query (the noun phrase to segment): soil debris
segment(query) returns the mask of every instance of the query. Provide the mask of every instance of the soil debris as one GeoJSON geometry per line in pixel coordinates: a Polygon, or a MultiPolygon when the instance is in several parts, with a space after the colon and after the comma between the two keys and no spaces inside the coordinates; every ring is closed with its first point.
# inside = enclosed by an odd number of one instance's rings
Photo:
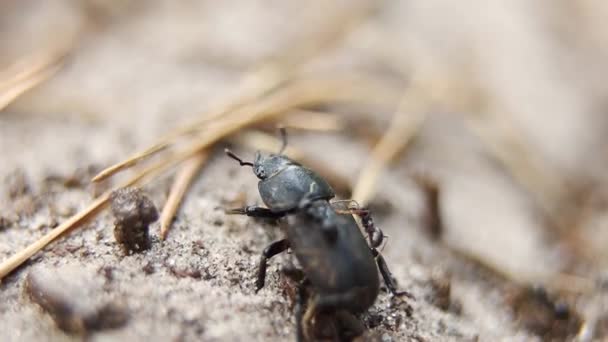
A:
{"type": "Polygon", "coordinates": [[[85,167],[80,167],[70,174],[66,175],[55,174],[51,174],[47,175],[44,179],[44,183],[45,187],[50,188],[56,185],[62,186],[67,189],[78,189],[85,188],[90,182],[90,180],[95,174],[99,172],[100,168],[98,165],[92,164],[85,167]]]}
{"type": "Polygon", "coordinates": [[[99,330],[117,328],[124,325],[129,318],[125,308],[121,306],[116,302],[102,299],[102,289],[92,276],[83,272],[75,266],[65,266],[60,269],[51,269],[39,267],[30,271],[25,280],[25,291],[29,298],[51,316],[59,328],[65,332],[77,334],[85,334],[99,330]]]}
{"type": "Polygon", "coordinates": [[[15,199],[23,196],[31,192],[31,188],[26,175],[24,171],[20,169],[16,169],[16,170],[9,174],[6,178],[7,190],[7,194],[10,199],[15,199]]]}
{"type": "Polygon", "coordinates": [[[436,240],[441,239],[442,229],[442,223],[440,201],[440,190],[438,182],[431,177],[431,176],[419,173],[414,175],[413,177],[415,181],[420,187],[423,193],[426,211],[423,215],[423,227],[425,227],[431,239],[436,240]]]}
{"type": "Polygon", "coordinates": [[[516,290],[510,295],[508,300],[511,305],[517,323],[523,328],[547,341],[556,340],[570,340],[575,337],[581,326],[582,321],[577,312],[571,309],[567,304],[551,297],[543,288],[528,287],[516,290]]]}
{"type": "Polygon", "coordinates": [[[430,280],[432,292],[427,298],[431,304],[443,311],[448,311],[459,315],[461,311],[461,304],[453,299],[451,293],[451,278],[449,274],[445,274],[441,272],[434,272],[430,280]]]}
{"type": "Polygon", "coordinates": [[[6,216],[0,215],[0,231],[10,228],[13,225],[14,221],[10,219],[10,218],[6,216]]]}
{"type": "Polygon", "coordinates": [[[134,187],[126,187],[115,191],[110,195],[112,212],[115,218],[115,222],[114,235],[117,241],[126,253],[135,252],[140,252],[150,247],[149,230],[149,225],[158,219],[158,212],[152,201],[146,196],[141,189],[134,187]]]}

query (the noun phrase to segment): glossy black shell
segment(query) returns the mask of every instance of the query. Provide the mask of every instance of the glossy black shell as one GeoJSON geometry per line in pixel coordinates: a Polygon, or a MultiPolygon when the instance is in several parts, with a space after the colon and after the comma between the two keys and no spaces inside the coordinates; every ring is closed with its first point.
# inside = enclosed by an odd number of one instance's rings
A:
{"type": "Polygon", "coordinates": [[[290,211],[297,208],[302,200],[305,196],[311,201],[320,199],[329,200],[335,196],[334,191],[326,181],[314,172],[296,163],[293,163],[285,166],[267,178],[259,181],[258,186],[259,192],[262,200],[269,209],[274,212],[290,211]]]}
{"type": "Polygon", "coordinates": [[[310,208],[304,209],[289,217],[286,227],[287,238],[290,242],[292,250],[317,293],[322,294],[343,294],[353,290],[357,293],[356,300],[349,300],[347,309],[351,312],[356,313],[366,311],[374,302],[379,292],[379,278],[376,263],[371,251],[358,226],[351,215],[340,215],[336,213],[328,202],[316,201],[310,208]],[[335,228],[337,234],[332,239],[327,236],[327,224],[335,228]]]}

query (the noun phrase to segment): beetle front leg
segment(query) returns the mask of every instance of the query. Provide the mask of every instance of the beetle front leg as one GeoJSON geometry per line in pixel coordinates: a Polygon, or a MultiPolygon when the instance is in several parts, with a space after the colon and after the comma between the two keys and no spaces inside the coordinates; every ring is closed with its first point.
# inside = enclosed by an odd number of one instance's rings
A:
{"type": "Polygon", "coordinates": [[[393,296],[400,296],[404,295],[409,298],[414,299],[413,295],[406,291],[397,291],[397,285],[393,277],[383,256],[374,248],[372,252],[376,260],[377,264],[386,286],[393,296]]]}
{"type": "Polygon", "coordinates": [[[227,209],[225,210],[226,214],[233,215],[246,215],[251,217],[276,219],[281,218],[285,216],[285,212],[274,212],[267,208],[262,207],[258,206],[244,206],[246,207],[239,208],[227,209]]]}
{"type": "Polygon", "coordinates": [[[296,302],[294,310],[295,311],[296,331],[296,342],[304,342],[303,319],[303,310],[305,302],[304,291],[305,284],[302,281],[298,286],[296,294],[296,302]]]}
{"type": "Polygon", "coordinates": [[[281,239],[283,240],[276,241],[267,246],[264,250],[260,258],[257,277],[256,282],[256,293],[262,288],[264,287],[266,275],[267,260],[278,254],[282,253],[289,248],[289,241],[286,239],[281,239]]]}

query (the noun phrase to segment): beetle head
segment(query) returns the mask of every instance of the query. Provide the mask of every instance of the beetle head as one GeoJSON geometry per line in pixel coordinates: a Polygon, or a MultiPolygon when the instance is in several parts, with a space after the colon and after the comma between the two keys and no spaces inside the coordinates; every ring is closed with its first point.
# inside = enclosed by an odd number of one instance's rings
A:
{"type": "Polygon", "coordinates": [[[253,172],[260,180],[264,180],[277,173],[289,165],[293,164],[293,161],[281,154],[269,154],[268,156],[264,156],[258,151],[255,156],[253,164],[253,172]]]}

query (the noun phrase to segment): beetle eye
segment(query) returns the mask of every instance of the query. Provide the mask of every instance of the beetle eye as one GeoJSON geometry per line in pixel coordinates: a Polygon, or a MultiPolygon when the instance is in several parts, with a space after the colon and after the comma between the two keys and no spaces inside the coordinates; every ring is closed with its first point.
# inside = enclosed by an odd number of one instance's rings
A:
{"type": "Polygon", "coordinates": [[[255,175],[260,179],[265,179],[266,177],[266,173],[264,168],[260,166],[256,166],[254,170],[255,175]]]}

